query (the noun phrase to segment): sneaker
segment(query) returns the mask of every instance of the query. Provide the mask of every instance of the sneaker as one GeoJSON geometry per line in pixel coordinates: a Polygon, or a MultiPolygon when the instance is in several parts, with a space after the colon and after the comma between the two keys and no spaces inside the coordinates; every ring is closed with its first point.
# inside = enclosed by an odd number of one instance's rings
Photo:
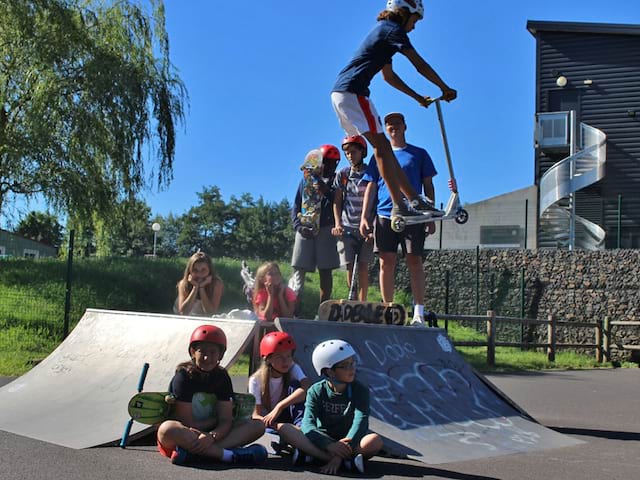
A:
{"type": "Polygon", "coordinates": [[[281,455],[282,452],[285,448],[286,446],[287,445],[276,441],[272,441],[270,444],[271,448],[272,448],[276,455],[281,455]]]}
{"type": "Polygon", "coordinates": [[[343,465],[346,470],[352,471],[356,471],[360,473],[364,473],[365,469],[364,464],[364,458],[362,454],[358,454],[350,460],[343,460],[343,465]]]}
{"type": "Polygon", "coordinates": [[[253,444],[247,447],[243,447],[232,449],[233,455],[233,463],[259,464],[265,462],[268,456],[268,452],[264,446],[257,444],[253,444]]]}
{"type": "Polygon", "coordinates": [[[305,455],[302,451],[295,447],[291,456],[291,462],[292,466],[301,466],[306,464],[310,464],[314,461],[313,457],[309,455],[305,455]]]}
{"type": "Polygon", "coordinates": [[[359,473],[364,473],[365,471],[364,459],[363,455],[360,453],[353,458],[352,464],[359,473]]]}
{"type": "Polygon", "coordinates": [[[186,450],[180,447],[176,446],[175,450],[172,453],[170,459],[172,464],[179,465],[184,465],[191,462],[195,459],[195,456],[191,454],[186,450]]]}
{"type": "Polygon", "coordinates": [[[391,212],[391,217],[409,217],[422,216],[424,213],[419,212],[411,207],[407,206],[405,203],[397,204],[394,203],[391,212]]]}
{"type": "Polygon", "coordinates": [[[429,202],[420,197],[418,197],[410,202],[410,206],[417,211],[425,214],[429,214],[432,216],[443,216],[445,212],[436,208],[436,207],[429,202]]]}
{"type": "Polygon", "coordinates": [[[426,325],[424,321],[420,318],[419,317],[414,317],[410,323],[410,326],[417,327],[423,327],[426,325]]]}
{"type": "Polygon", "coordinates": [[[302,465],[303,461],[304,454],[297,448],[295,448],[292,454],[291,458],[291,462],[292,466],[298,466],[302,465]]]}

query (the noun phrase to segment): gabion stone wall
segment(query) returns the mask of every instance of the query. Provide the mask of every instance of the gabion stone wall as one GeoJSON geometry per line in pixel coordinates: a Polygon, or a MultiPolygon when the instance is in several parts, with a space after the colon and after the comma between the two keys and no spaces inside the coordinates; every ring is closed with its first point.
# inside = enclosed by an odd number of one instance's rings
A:
{"type": "MultiPolygon", "coordinates": [[[[492,306],[498,315],[520,317],[524,305],[524,315],[528,318],[547,319],[551,313],[559,320],[595,323],[606,316],[613,321],[640,321],[640,250],[575,251],[555,250],[480,250],[478,254],[475,250],[450,251],[449,250],[426,251],[424,263],[426,282],[425,307],[436,312],[444,312],[446,305],[446,277],[448,271],[449,281],[448,312],[454,314],[484,314],[492,306]],[[524,304],[521,293],[522,277],[524,277],[524,304]]],[[[558,333],[558,343],[595,343],[594,330],[570,328],[558,333]]],[[[640,327],[615,327],[612,342],[640,345],[640,327]]],[[[400,262],[397,271],[397,288],[410,292],[408,275],[404,263],[400,262]]],[[[524,332],[532,341],[541,333],[534,330],[524,332]]]]}

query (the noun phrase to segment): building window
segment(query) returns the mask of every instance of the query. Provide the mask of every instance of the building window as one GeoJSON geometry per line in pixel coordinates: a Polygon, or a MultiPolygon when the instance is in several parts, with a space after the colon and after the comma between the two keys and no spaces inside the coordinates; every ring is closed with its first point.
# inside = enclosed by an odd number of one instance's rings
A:
{"type": "Polygon", "coordinates": [[[39,252],[38,250],[28,249],[25,248],[23,251],[23,256],[26,258],[35,258],[35,259],[39,258],[39,252]]]}
{"type": "Polygon", "coordinates": [[[518,225],[494,225],[490,226],[480,226],[480,248],[522,248],[523,244],[524,236],[522,227],[518,225]]]}

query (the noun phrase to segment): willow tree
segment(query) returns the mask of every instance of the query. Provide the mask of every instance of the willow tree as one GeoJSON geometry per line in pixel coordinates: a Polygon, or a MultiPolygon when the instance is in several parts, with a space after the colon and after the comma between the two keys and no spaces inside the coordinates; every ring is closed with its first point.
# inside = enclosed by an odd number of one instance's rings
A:
{"type": "Polygon", "coordinates": [[[171,62],[162,1],[36,0],[0,0],[0,159],[0,212],[8,194],[31,196],[40,193],[53,207],[87,219],[96,213],[107,215],[113,204],[155,184],[160,188],[170,183],[175,152],[176,126],[184,120],[184,107],[187,97],[186,91],[171,62]]]}

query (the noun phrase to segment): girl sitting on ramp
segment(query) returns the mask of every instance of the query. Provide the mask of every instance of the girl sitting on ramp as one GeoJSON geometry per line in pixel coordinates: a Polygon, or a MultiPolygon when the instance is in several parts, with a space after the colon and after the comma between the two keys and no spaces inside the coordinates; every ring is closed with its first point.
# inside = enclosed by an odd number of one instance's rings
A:
{"type": "Polygon", "coordinates": [[[175,419],[164,421],[160,426],[157,433],[158,448],[161,454],[171,459],[173,464],[184,464],[199,460],[204,457],[228,463],[239,463],[256,464],[264,462],[267,457],[267,451],[263,446],[256,444],[242,448],[238,447],[256,440],[264,434],[264,426],[259,420],[251,419],[232,424],[232,401],[233,389],[231,379],[226,370],[218,365],[226,350],[227,340],[223,330],[213,325],[201,325],[194,330],[191,336],[188,351],[192,360],[179,364],[170,385],[170,391],[176,398],[174,407],[175,419]],[[215,406],[211,407],[213,403],[211,394],[215,395],[215,406]]]}
{"type": "MultiPolygon", "coordinates": [[[[302,421],[306,392],[311,383],[301,368],[294,360],[296,345],[294,339],[287,333],[278,331],[267,333],[260,342],[260,354],[262,358],[262,364],[259,370],[249,378],[248,391],[257,399],[253,418],[260,420],[269,432],[278,433],[284,424],[292,424],[298,428],[302,421]]],[[[281,444],[273,444],[274,448],[278,453],[285,445],[281,444]]]]}
{"type": "Polygon", "coordinates": [[[178,296],[173,306],[174,313],[182,315],[210,316],[218,311],[224,288],[223,280],[216,274],[211,258],[206,253],[199,251],[190,257],[186,266],[183,277],[177,284],[178,296]]]}
{"type": "Polygon", "coordinates": [[[291,425],[284,425],[280,430],[280,436],[296,448],[293,457],[293,464],[313,460],[305,455],[313,457],[327,463],[319,470],[323,473],[334,474],[342,467],[364,473],[364,460],[373,456],[382,448],[383,442],[380,436],[374,433],[368,433],[369,399],[369,389],[355,379],[356,367],[356,352],[350,344],[343,340],[335,339],[321,342],[313,351],[312,362],[317,373],[324,378],[311,386],[307,393],[304,415],[300,431],[291,425]]]}
{"type": "Polygon", "coordinates": [[[278,264],[274,262],[267,262],[260,266],[256,273],[255,285],[253,299],[254,311],[260,320],[271,321],[277,317],[289,317],[293,316],[297,299],[295,292],[285,284],[278,264]]]}

